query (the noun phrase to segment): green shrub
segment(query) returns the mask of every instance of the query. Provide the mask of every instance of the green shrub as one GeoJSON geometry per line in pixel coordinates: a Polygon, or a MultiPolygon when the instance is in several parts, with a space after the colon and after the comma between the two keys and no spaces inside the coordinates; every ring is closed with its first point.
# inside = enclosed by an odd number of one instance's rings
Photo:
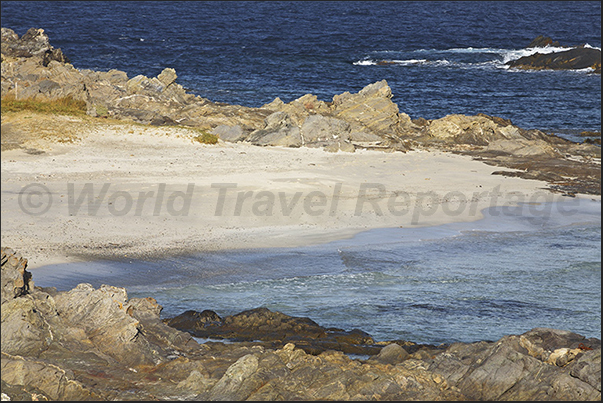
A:
{"type": "Polygon", "coordinates": [[[205,132],[201,132],[203,133],[199,135],[195,137],[194,136],[194,140],[200,143],[213,145],[218,143],[218,138],[217,136],[210,133],[205,132]]]}
{"type": "Polygon", "coordinates": [[[101,117],[105,117],[109,115],[108,109],[105,106],[101,105],[95,105],[95,108],[97,116],[101,117]]]}

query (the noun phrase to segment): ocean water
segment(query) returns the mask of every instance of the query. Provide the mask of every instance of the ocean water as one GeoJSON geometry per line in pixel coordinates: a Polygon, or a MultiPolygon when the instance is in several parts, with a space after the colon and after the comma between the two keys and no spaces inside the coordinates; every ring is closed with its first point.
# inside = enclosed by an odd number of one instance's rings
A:
{"type": "Polygon", "coordinates": [[[394,102],[412,118],[436,119],[454,113],[473,115],[480,112],[505,118],[526,129],[536,128],[580,142],[580,131],[601,131],[601,77],[584,71],[515,71],[507,69],[504,62],[535,52],[549,52],[556,49],[525,49],[537,35],[547,36],[567,47],[582,44],[601,49],[601,5],[595,1],[400,2],[304,1],[225,2],[95,1],[60,2],[6,1],[1,4],[1,26],[13,29],[21,36],[31,27],[44,28],[54,46],[62,49],[76,67],[105,71],[115,69],[126,71],[130,77],[140,74],[155,76],[168,66],[176,69],[179,82],[193,93],[214,101],[258,107],[279,97],[287,103],[310,92],[326,102],[344,91],[356,92],[371,83],[385,79],[392,88],[394,102]],[[376,65],[383,60],[394,62],[389,65],[376,65]]]}
{"type": "Polygon", "coordinates": [[[310,317],[322,326],[364,330],[379,341],[400,339],[433,344],[498,339],[507,334],[520,334],[536,327],[548,327],[574,331],[587,337],[601,338],[601,202],[575,199],[535,208],[487,209],[481,221],[411,229],[401,228],[378,229],[360,233],[350,239],[299,248],[234,250],[168,258],[153,261],[131,260],[105,261],[40,267],[33,271],[35,284],[42,286],[56,286],[60,290],[69,290],[82,281],[97,287],[106,284],[127,287],[129,297],[154,297],[163,308],[162,317],[172,317],[188,310],[213,310],[223,317],[256,307],[264,307],[294,316],[310,317]]]}
{"type": "MultiPolygon", "coordinates": [[[[326,102],[344,91],[356,92],[371,83],[385,79],[392,88],[394,102],[412,118],[436,119],[454,113],[471,115],[481,113],[502,117],[525,129],[536,128],[580,142],[580,131],[601,131],[601,77],[586,71],[517,71],[506,68],[505,62],[533,52],[551,52],[552,48],[524,49],[538,35],[548,36],[566,46],[582,44],[601,49],[601,5],[595,1],[565,2],[518,1],[474,2],[274,2],[126,2],[65,2],[5,1],[1,3],[1,24],[23,35],[30,27],[44,28],[54,46],[62,49],[76,68],[100,70],[120,69],[134,75],[155,76],[168,66],[177,70],[178,82],[193,93],[214,101],[258,107],[279,97],[287,103],[310,92],[326,102]]],[[[534,215],[529,212],[497,215],[488,210],[481,221],[415,229],[398,228],[369,231],[350,239],[305,248],[225,251],[151,261],[99,261],[34,269],[34,283],[66,290],[81,282],[127,287],[130,297],[156,297],[166,318],[190,309],[211,309],[223,316],[262,306],[294,316],[307,316],[324,326],[364,329],[378,340],[402,339],[433,344],[458,341],[495,340],[507,334],[519,334],[538,326],[571,330],[587,337],[601,337],[601,228],[600,201],[581,205],[577,214],[534,215]]]]}

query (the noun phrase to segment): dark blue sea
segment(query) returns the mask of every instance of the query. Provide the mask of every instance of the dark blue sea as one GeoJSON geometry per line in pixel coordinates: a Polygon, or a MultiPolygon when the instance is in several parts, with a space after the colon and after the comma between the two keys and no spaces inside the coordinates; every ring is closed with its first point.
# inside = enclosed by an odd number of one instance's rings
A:
{"type": "Polygon", "coordinates": [[[105,71],[118,68],[132,77],[139,74],[155,76],[168,66],[174,68],[179,76],[178,82],[193,93],[214,101],[258,107],[279,97],[287,103],[310,92],[326,102],[344,91],[356,92],[371,83],[386,79],[401,110],[414,118],[436,119],[454,113],[473,115],[480,112],[505,118],[526,129],[535,128],[577,140],[579,131],[601,131],[601,77],[584,71],[512,71],[506,68],[505,62],[536,51],[548,52],[556,49],[525,49],[537,35],[547,36],[565,46],[585,45],[601,49],[601,4],[596,1],[439,1],[435,2],[271,1],[180,2],[138,1],[70,1],[66,2],[2,1],[1,24],[22,35],[31,27],[44,28],[54,46],[62,49],[76,67],[105,71]],[[391,65],[376,65],[381,60],[394,61],[391,65]]]}
{"type": "MultiPolygon", "coordinates": [[[[580,141],[580,131],[601,131],[601,77],[588,71],[516,71],[506,68],[505,62],[537,51],[550,52],[556,48],[525,49],[537,35],[548,36],[566,46],[583,45],[601,49],[601,7],[599,1],[390,2],[275,2],[83,2],[1,2],[2,24],[22,35],[31,27],[44,28],[54,46],[62,49],[76,68],[100,70],[120,69],[134,75],[157,76],[166,66],[176,69],[179,83],[194,93],[214,101],[258,107],[279,97],[287,103],[310,92],[325,102],[346,91],[355,92],[376,81],[387,79],[400,110],[415,118],[435,119],[451,114],[487,114],[506,118],[522,128],[535,128],[580,141]],[[383,59],[394,63],[378,65],[383,59]]],[[[429,228],[373,230],[350,239],[304,248],[217,252],[153,261],[97,261],[69,270],[56,266],[34,269],[35,284],[69,289],[81,282],[126,286],[130,297],[154,296],[164,308],[163,316],[174,316],[188,309],[211,309],[223,316],[262,306],[294,316],[308,316],[323,326],[365,330],[379,340],[403,339],[427,343],[490,340],[544,326],[574,331],[589,337],[601,338],[601,202],[584,199],[572,213],[546,217],[485,215],[485,220],[429,228]]]]}

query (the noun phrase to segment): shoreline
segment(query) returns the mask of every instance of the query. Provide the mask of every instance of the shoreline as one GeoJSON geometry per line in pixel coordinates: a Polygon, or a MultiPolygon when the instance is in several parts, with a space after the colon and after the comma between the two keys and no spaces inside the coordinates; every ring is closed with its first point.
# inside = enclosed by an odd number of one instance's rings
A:
{"type": "MultiPolygon", "coordinates": [[[[266,308],[296,317],[308,317],[326,327],[332,326],[345,329],[358,328],[370,334],[376,342],[385,343],[399,338],[375,333],[375,329],[367,323],[362,326],[326,322],[324,317],[296,312],[261,303],[261,299],[255,304],[235,304],[238,308],[234,310],[210,303],[200,303],[190,296],[182,297],[189,302],[183,304],[169,299],[172,292],[182,287],[199,286],[199,290],[231,284],[244,284],[250,282],[280,282],[297,276],[308,277],[336,276],[339,272],[336,266],[329,270],[308,265],[308,272],[301,273],[284,270],[275,270],[275,266],[270,263],[275,256],[283,257],[282,263],[290,260],[292,254],[304,254],[311,259],[320,259],[337,251],[348,251],[354,254],[358,246],[383,248],[389,240],[392,244],[401,243],[430,242],[466,236],[473,232],[482,233],[517,233],[546,231],[577,226],[581,228],[597,227],[600,217],[600,201],[575,200],[581,203],[570,216],[559,213],[574,208],[571,201],[565,201],[565,206],[559,207],[559,202],[551,203],[551,214],[543,218],[537,214],[528,217],[522,214],[495,215],[497,208],[490,208],[483,219],[472,222],[459,222],[411,229],[379,228],[361,232],[351,238],[306,246],[300,248],[284,247],[264,249],[235,249],[212,252],[212,256],[187,255],[179,256],[163,256],[157,260],[124,259],[94,260],[77,263],[50,265],[32,270],[34,284],[39,286],[55,288],[60,292],[68,292],[81,283],[91,284],[96,289],[105,284],[126,289],[129,299],[154,298],[162,308],[161,319],[168,320],[191,310],[212,310],[222,317],[238,314],[246,310],[266,308]],[[260,275],[255,271],[258,265],[266,269],[260,275]],[[221,261],[224,265],[216,268],[221,261]],[[247,269],[245,262],[251,263],[247,269]],[[266,267],[261,262],[268,262],[266,267]]],[[[455,339],[451,332],[452,341],[432,340],[415,335],[404,338],[416,343],[430,345],[479,342],[486,340],[496,340],[499,336],[477,338],[473,340],[455,339]]],[[[600,331],[590,332],[565,326],[564,328],[590,338],[600,339],[600,331]]],[[[500,336],[528,331],[531,327],[510,330],[500,336]]],[[[547,323],[536,327],[554,327],[547,323]]]]}
{"type": "MultiPolygon", "coordinates": [[[[300,227],[286,228],[277,226],[267,227],[225,229],[210,242],[199,247],[190,242],[186,243],[183,239],[170,239],[171,245],[144,245],[144,238],[135,239],[127,238],[122,245],[117,238],[108,237],[103,240],[94,242],[92,246],[84,244],[72,244],[63,249],[57,248],[57,252],[49,253],[42,250],[54,247],[46,242],[40,250],[20,248],[2,240],[4,245],[28,256],[28,269],[33,270],[49,266],[81,264],[108,261],[123,262],[133,259],[141,261],[152,261],[190,256],[205,253],[251,251],[318,247],[334,243],[344,243],[358,237],[362,237],[375,231],[395,230],[399,228],[418,229],[437,229],[445,226],[478,223],[485,220],[482,212],[489,209],[514,208],[512,204],[483,207],[479,215],[459,221],[432,221],[428,224],[404,227],[403,225],[383,226],[371,226],[331,229],[327,232],[322,228],[300,227]],[[262,236],[267,238],[258,241],[262,236]]],[[[575,199],[584,202],[601,202],[600,196],[586,195],[576,195],[575,199]]],[[[563,200],[556,200],[553,204],[563,203],[563,200]]]]}
{"type": "MultiPolygon", "coordinates": [[[[492,174],[496,171],[516,171],[485,164],[470,157],[439,151],[386,152],[361,149],[354,153],[332,153],[314,148],[262,147],[241,143],[195,144],[192,140],[194,133],[184,128],[143,126],[125,122],[107,123],[75,118],[65,118],[79,137],[75,144],[63,144],[44,139],[33,143],[36,153],[23,149],[2,151],[2,245],[14,248],[28,258],[32,269],[46,265],[88,260],[90,256],[141,257],[227,249],[301,246],[349,238],[368,229],[393,227],[412,228],[479,220],[485,207],[572,199],[546,189],[546,182],[492,174]]],[[[578,194],[577,198],[600,200],[600,196],[578,194]]]]}
{"type": "MultiPolygon", "coordinates": [[[[216,250],[205,256],[202,252],[178,255],[163,255],[150,258],[115,258],[101,257],[77,263],[63,263],[46,265],[32,270],[35,284],[44,287],[55,287],[59,291],[69,291],[81,283],[88,283],[97,288],[104,284],[125,288],[132,298],[154,297],[164,307],[162,317],[168,318],[181,314],[184,309],[216,309],[220,315],[234,315],[239,311],[222,311],[212,305],[207,306],[189,301],[185,308],[171,300],[161,302],[166,296],[165,291],[190,286],[209,287],[227,284],[270,281],[283,281],[301,275],[305,277],[338,275],[341,268],[337,264],[330,266],[328,257],[347,252],[353,255],[359,251],[375,248],[380,250],[390,242],[395,250],[402,244],[430,243],[478,234],[524,234],[545,232],[576,227],[585,228],[600,227],[601,200],[576,199],[558,202],[517,206],[507,209],[492,207],[483,212],[484,218],[475,221],[455,222],[432,226],[409,228],[375,228],[360,232],[348,238],[297,247],[242,248],[216,250]],[[285,268],[292,257],[302,254],[310,261],[316,260],[317,264],[299,264],[307,269],[303,273],[285,268]],[[271,261],[276,258],[283,266],[275,266],[271,261]],[[257,266],[266,269],[260,273],[256,272],[257,266]]],[[[252,309],[256,307],[243,304],[237,309],[252,309]]],[[[581,332],[587,336],[600,338],[600,333],[588,334],[581,332]]],[[[362,329],[370,333],[371,329],[362,329]]]]}

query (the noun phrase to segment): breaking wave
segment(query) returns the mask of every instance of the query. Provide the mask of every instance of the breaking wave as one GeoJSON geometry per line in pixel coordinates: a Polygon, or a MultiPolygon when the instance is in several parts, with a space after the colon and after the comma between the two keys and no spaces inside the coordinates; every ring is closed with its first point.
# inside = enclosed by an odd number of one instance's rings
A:
{"type": "MultiPolygon", "coordinates": [[[[404,66],[421,66],[432,67],[447,66],[461,68],[488,68],[509,69],[507,63],[536,53],[545,54],[567,51],[578,47],[566,47],[546,46],[520,49],[482,48],[469,47],[465,48],[435,49],[420,49],[411,51],[395,50],[374,51],[362,59],[353,62],[352,65],[363,66],[385,66],[389,65],[404,66]]],[[[602,49],[585,43],[584,47],[600,50],[602,49]]],[[[577,71],[589,71],[592,69],[582,69],[577,71]]]]}

